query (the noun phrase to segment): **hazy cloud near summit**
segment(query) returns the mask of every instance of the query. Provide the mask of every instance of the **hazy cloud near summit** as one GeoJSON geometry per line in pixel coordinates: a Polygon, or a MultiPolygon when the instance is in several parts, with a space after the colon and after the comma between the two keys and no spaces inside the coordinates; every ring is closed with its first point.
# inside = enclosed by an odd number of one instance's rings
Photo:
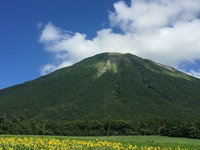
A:
{"type": "Polygon", "coordinates": [[[92,39],[87,39],[87,34],[78,33],[72,33],[56,26],[51,22],[45,26],[40,36],[39,41],[44,44],[46,50],[50,52],[54,55],[54,62],[46,65],[42,68],[41,73],[43,75],[53,71],[59,68],[65,67],[75,63],[87,57],[104,52],[112,52],[131,53],[141,57],[154,60],[177,68],[180,64],[187,61],[193,63],[195,59],[200,59],[200,21],[199,17],[200,5],[200,0],[159,0],[161,1],[153,0],[132,0],[130,6],[123,1],[120,1],[114,4],[115,12],[109,12],[108,16],[110,21],[110,28],[108,28],[97,31],[97,36],[92,39]],[[120,33],[115,33],[112,28],[120,28],[122,32],[120,33]]]}

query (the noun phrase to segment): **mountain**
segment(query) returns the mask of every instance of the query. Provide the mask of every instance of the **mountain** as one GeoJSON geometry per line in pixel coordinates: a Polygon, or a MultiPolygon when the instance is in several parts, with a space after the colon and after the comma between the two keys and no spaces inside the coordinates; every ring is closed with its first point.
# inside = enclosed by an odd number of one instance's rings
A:
{"type": "Polygon", "coordinates": [[[83,60],[80,62],[69,67],[61,69],[32,81],[1,90],[0,91],[0,114],[5,114],[8,116],[16,112],[25,115],[29,118],[45,119],[49,118],[54,119],[77,120],[108,119],[129,120],[139,117],[147,118],[150,117],[162,117],[177,118],[196,119],[200,117],[200,80],[187,75],[171,67],[156,63],[150,60],[140,58],[131,54],[109,53],[103,53],[83,60]]]}

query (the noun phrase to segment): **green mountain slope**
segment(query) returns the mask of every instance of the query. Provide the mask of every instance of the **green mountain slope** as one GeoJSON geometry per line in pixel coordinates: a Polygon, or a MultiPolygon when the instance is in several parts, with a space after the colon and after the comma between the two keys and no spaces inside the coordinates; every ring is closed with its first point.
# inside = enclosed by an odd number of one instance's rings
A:
{"type": "Polygon", "coordinates": [[[6,89],[0,90],[0,113],[4,113],[8,115],[17,112],[25,115],[29,118],[45,118],[75,120],[110,119],[133,119],[136,117],[167,117],[180,118],[195,119],[200,117],[200,80],[189,76],[170,67],[148,60],[146,60],[130,54],[108,53],[104,53],[86,59],[72,66],[58,70],[48,75],[42,77],[33,81],[27,82],[23,84],[14,86],[6,89]]]}

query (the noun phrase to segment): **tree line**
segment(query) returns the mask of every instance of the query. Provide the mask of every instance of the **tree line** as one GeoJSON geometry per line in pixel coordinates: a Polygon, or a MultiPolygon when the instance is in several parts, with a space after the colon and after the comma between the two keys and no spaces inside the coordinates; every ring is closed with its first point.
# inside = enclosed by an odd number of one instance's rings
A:
{"type": "Polygon", "coordinates": [[[162,118],[154,118],[140,119],[140,118],[132,120],[87,120],[77,121],[55,120],[41,120],[33,119],[31,120],[26,118],[19,115],[14,115],[12,118],[6,119],[5,115],[0,115],[0,134],[26,135],[51,135],[74,136],[100,136],[123,135],[157,135],[175,137],[199,138],[200,138],[200,121],[192,121],[176,119],[162,118]]]}

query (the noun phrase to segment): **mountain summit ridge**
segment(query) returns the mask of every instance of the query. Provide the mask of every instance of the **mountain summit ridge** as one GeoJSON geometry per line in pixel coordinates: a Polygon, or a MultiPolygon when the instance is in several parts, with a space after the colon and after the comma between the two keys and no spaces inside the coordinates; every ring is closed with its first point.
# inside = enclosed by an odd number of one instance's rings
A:
{"type": "Polygon", "coordinates": [[[22,114],[30,118],[46,119],[48,118],[55,119],[59,118],[67,120],[83,120],[102,119],[109,118],[122,120],[133,119],[136,117],[152,117],[187,118],[194,119],[200,116],[200,80],[192,77],[172,68],[168,68],[164,65],[156,63],[150,60],[144,59],[131,54],[107,53],[103,53],[85,59],[69,67],[61,69],[32,81],[27,82],[23,84],[0,90],[0,113],[11,114],[15,112],[22,114]]]}

